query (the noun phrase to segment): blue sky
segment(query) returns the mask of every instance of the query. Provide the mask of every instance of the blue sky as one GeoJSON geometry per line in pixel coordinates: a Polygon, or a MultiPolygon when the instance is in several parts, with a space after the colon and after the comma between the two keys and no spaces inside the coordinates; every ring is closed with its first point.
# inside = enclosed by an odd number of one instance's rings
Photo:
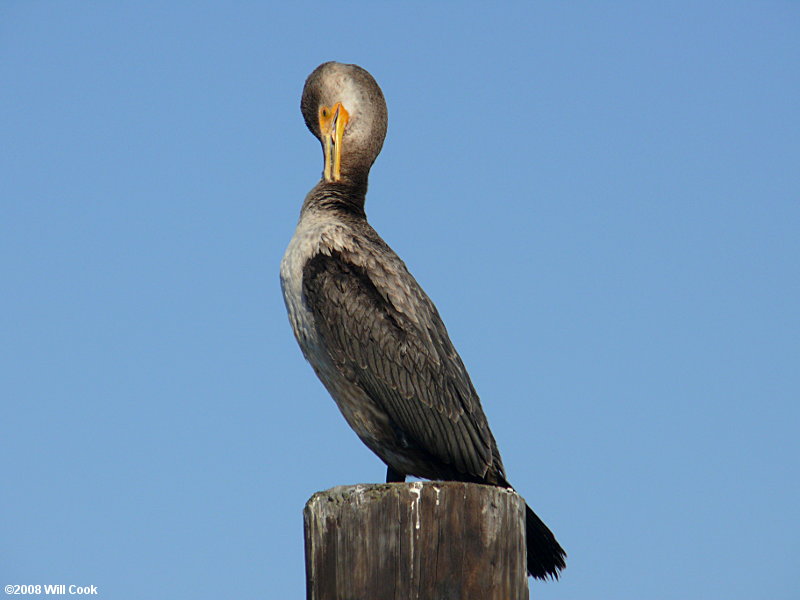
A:
{"type": "Polygon", "coordinates": [[[800,406],[800,6],[793,2],[521,3],[490,9],[481,4],[321,3],[274,8],[268,3],[69,3],[8,1],[0,5],[0,271],[4,287],[0,299],[0,473],[0,584],[96,584],[104,598],[303,598],[302,506],[313,492],[336,485],[383,480],[384,467],[352,434],[295,346],[280,295],[277,269],[305,194],[321,174],[321,151],[299,115],[299,98],[305,76],[323,60],[355,62],[371,71],[385,91],[390,115],[388,139],[371,177],[367,214],[435,301],[482,397],[512,482],[556,533],[570,556],[561,582],[531,585],[535,598],[696,599],[796,599],[800,590],[800,406]]]}

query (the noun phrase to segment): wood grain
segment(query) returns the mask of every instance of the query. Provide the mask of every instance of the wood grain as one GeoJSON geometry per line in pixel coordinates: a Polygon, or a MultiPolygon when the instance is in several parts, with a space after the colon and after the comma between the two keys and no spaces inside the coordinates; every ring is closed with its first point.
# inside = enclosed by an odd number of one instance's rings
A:
{"type": "Polygon", "coordinates": [[[308,502],[304,511],[306,555],[307,599],[312,600],[365,600],[369,599],[448,600],[453,599],[521,600],[528,598],[525,546],[525,503],[514,491],[499,487],[457,482],[415,482],[337,487],[315,494],[308,502]]]}

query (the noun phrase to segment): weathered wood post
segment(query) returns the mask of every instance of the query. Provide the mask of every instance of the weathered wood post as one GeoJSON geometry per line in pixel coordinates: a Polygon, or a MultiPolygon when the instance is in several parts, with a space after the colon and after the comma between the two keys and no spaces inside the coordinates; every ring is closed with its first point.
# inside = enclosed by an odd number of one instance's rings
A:
{"type": "Polygon", "coordinates": [[[525,503],[514,491],[497,487],[456,482],[415,482],[337,487],[311,496],[304,510],[307,590],[308,600],[379,600],[395,598],[406,600],[522,600],[528,598],[525,541],[525,503]]]}

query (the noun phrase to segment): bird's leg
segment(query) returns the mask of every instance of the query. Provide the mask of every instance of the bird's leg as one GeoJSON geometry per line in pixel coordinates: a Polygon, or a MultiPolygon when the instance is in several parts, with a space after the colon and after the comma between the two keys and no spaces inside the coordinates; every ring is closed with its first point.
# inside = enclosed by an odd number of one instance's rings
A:
{"type": "Polygon", "coordinates": [[[386,483],[401,482],[399,483],[405,482],[406,478],[406,474],[403,474],[397,471],[391,466],[387,466],[386,483]]]}

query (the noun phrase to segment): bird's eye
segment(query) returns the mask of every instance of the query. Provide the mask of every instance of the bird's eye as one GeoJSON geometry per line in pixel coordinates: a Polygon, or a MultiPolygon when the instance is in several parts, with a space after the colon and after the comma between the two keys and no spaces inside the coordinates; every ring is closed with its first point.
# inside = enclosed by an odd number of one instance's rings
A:
{"type": "Polygon", "coordinates": [[[323,108],[321,113],[323,118],[327,118],[328,116],[328,112],[327,108],[323,108]]]}

